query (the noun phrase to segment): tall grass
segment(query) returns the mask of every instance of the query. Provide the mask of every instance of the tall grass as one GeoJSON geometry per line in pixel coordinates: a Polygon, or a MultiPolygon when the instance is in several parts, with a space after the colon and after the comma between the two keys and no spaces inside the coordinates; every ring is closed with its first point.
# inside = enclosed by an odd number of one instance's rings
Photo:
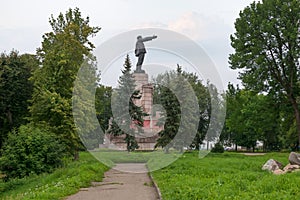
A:
{"type": "MultiPolygon", "coordinates": [[[[103,156],[112,163],[125,162],[146,162],[150,170],[156,170],[160,163],[177,156],[180,158],[170,165],[157,171],[151,172],[160,189],[164,200],[178,200],[217,199],[247,199],[267,200],[272,199],[300,199],[300,173],[296,172],[283,175],[274,175],[268,172],[261,170],[262,165],[270,158],[276,159],[284,164],[288,164],[288,153],[273,153],[262,156],[247,156],[237,153],[211,154],[199,160],[199,152],[186,153],[181,157],[175,154],[165,155],[161,152],[151,153],[115,153],[95,152],[95,156],[103,156]]],[[[11,199],[16,200],[20,199],[31,200],[61,199],[76,192],[81,188],[90,186],[91,181],[101,181],[104,173],[108,168],[85,151],[80,157],[80,161],[69,163],[66,168],[59,169],[51,174],[45,174],[38,176],[32,176],[22,179],[16,179],[5,183],[0,181],[0,199],[11,199]]]]}
{"type": "Polygon", "coordinates": [[[259,200],[280,199],[300,199],[300,173],[297,172],[283,175],[274,175],[268,172],[260,170],[262,166],[268,159],[273,158],[285,164],[288,163],[288,153],[277,153],[267,154],[263,156],[247,156],[235,153],[211,154],[199,160],[198,152],[193,153],[187,153],[169,166],[157,171],[151,172],[162,193],[163,199],[167,200],[170,199],[175,200],[218,199],[222,200],[227,199],[255,199],[259,200]]]}
{"type": "Polygon", "coordinates": [[[7,182],[0,181],[0,199],[6,200],[16,200],[20,199],[25,200],[50,200],[61,199],[66,196],[70,195],[77,192],[81,188],[90,186],[91,181],[101,181],[104,173],[109,168],[97,161],[97,160],[87,152],[80,153],[80,160],[75,162],[70,162],[65,168],[57,169],[54,173],[48,174],[44,174],[37,176],[31,176],[21,179],[17,179],[11,180],[7,182]]]}

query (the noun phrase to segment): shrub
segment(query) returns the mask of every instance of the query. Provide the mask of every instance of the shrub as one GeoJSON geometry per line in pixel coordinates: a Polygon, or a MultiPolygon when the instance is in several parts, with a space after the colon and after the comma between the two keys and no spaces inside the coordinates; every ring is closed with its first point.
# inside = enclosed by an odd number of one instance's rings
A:
{"type": "Polygon", "coordinates": [[[30,125],[22,125],[18,130],[11,133],[9,135],[2,152],[2,156],[0,159],[0,171],[6,175],[6,179],[13,178],[19,178],[27,176],[31,174],[38,174],[46,172],[51,172],[55,168],[63,165],[62,160],[64,156],[63,151],[63,145],[60,144],[53,133],[30,125]]]}
{"type": "Polygon", "coordinates": [[[223,153],[224,152],[224,148],[220,143],[216,143],[214,147],[212,148],[211,152],[216,153],[223,153]]]}

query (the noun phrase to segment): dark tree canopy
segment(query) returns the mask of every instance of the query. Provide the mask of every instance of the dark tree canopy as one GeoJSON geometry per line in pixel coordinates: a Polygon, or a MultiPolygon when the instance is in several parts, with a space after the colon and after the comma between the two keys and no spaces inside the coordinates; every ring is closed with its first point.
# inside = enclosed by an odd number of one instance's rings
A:
{"type": "Polygon", "coordinates": [[[109,120],[112,116],[111,109],[111,101],[112,91],[112,87],[108,86],[100,85],[101,86],[97,87],[95,97],[96,95],[95,102],[95,108],[97,113],[97,117],[99,121],[100,127],[101,125],[102,130],[108,130],[109,120]]]}
{"type": "Polygon", "coordinates": [[[263,141],[264,146],[264,150],[278,150],[281,145],[279,139],[279,133],[281,124],[280,113],[280,109],[278,109],[278,104],[271,95],[258,94],[250,90],[242,90],[237,87],[235,88],[232,84],[228,84],[228,89],[226,93],[227,113],[225,125],[225,129],[222,134],[221,140],[230,145],[235,144],[241,146],[249,148],[247,149],[253,148],[253,152],[255,149],[257,141],[263,141]]]}
{"type": "Polygon", "coordinates": [[[34,93],[30,109],[31,115],[31,121],[37,124],[43,124],[43,126],[49,126],[54,133],[56,133],[57,137],[65,143],[68,148],[67,151],[77,157],[80,144],[72,114],[72,100],[74,84],[78,71],[83,63],[89,63],[86,59],[90,59],[92,66],[95,62],[95,58],[90,55],[94,45],[90,42],[89,38],[95,35],[101,29],[98,27],[93,27],[89,25],[89,18],[83,18],[78,8],[70,9],[64,14],[61,13],[57,18],[51,17],[49,21],[52,28],[52,32],[44,34],[43,38],[42,47],[38,49],[37,54],[42,66],[35,72],[32,78],[34,81],[34,93]]]}
{"type": "Polygon", "coordinates": [[[198,148],[206,136],[210,119],[210,102],[211,100],[208,88],[203,85],[201,80],[197,76],[196,74],[186,72],[182,70],[181,66],[178,65],[176,70],[174,70],[158,75],[155,81],[154,98],[154,104],[159,104],[163,106],[164,110],[161,114],[161,117],[156,125],[164,126],[164,129],[159,134],[160,138],[157,140],[156,147],[163,147],[167,153],[170,148],[174,148],[182,151],[182,147],[187,147],[198,148]],[[196,134],[192,134],[193,127],[197,129],[196,134]],[[194,105],[199,109],[195,109],[194,105]]]}
{"type": "Polygon", "coordinates": [[[240,17],[236,20],[235,25],[236,30],[235,34],[231,36],[232,46],[235,50],[235,53],[231,54],[229,58],[232,69],[243,69],[239,77],[242,80],[245,87],[253,89],[258,92],[263,91],[270,93],[274,93],[286,96],[289,100],[293,108],[297,125],[298,135],[300,141],[300,116],[297,99],[299,95],[300,66],[299,62],[300,52],[300,4],[299,0],[264,0],[261,2],[254,2],[240,13],[240,17]]]}
{"type": "Polygon", "coordinates": [[[38,61],[34,55],[25,54],[19,55],[17,51],[13,51],[9,54],[1,54],[0,59],[0,122],[0,149],[3,143],[6,139],[8,132],[17,127],[21,125],[26,123],[25,117],[29,116],[28,108],[29,104],[29,100],[31,99],[33,90],[33,83],[29,79],[34,71],[39,65],[38,61]]]}

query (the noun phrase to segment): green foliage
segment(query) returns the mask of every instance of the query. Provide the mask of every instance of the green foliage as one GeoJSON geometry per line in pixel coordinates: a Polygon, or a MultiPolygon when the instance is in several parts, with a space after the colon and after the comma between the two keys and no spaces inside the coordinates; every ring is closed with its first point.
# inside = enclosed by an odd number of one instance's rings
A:
{"type": "Polygon", "coordinates": [[[281,108],[280,118],[281,120],[280,125],[280,129],[281,135],[280,133],[279,138],[281,142],[284,149],[287,149],[291,151],[297,151],[298,147],[298,137],[296,127],[296,123],[295,119],[294,114],[290,112],[290,108],[283,109],[281,108]]]}
{"type": "Polygon", "coordinates": [[[224,153],[224,148],[219,142],[215,144],[215,145],[211,150],[211,152],[216,153],[224,153]]]}
{"type": "Polygon", "coordinates": [[[31,125],[22,125],[18,130],[10,133],[3,149],[2,156],[0,159],[0,171],[5,174],[7,179],[12,178],[21,178],[28,175],[33,174],[40,174],[46,172],[51,172],[54,168],[62,166],[62,160],[64,156],[63,152],[64,146],[59,143],[56,138],[55,135],[47,130],[34,127],[31,125]]]}
{"type": "Polygon", "coordinates": [[[209,129],[207,132],[205,137],[206,141],[208,141],[207,145],[208,147],[210,141],[214,141],[219,140],[219,138],[221,134],[226,112],[226,100],[224,97],[224,95],[219,93],[217,87],[212,84],[208,82],[207,87],[209,91],[209,96],[208,113],[209,119],[209,129]]]}
{"type": "Polygon", "coordinates": [[[187,80],[188,82],[192,87],[198,99],[199,111],[200,111],[199,116],[198,130],[196,135],[191,145],[191,147],[196,147],[194,148],[199,149],[199,144],[201,144],[205,137],[208,129],[211,115],[211,99],[210,92],[208,87],[204,85],[197,75],[183,71],[182,74],[187,80]]]}
{"type": "MultiPolygon", "coordinates": [[[[205,137],[211,141],[218,136],[217,130],[210,132],[214,134],[207,135],[207,131],[209,126],[210,121],[213,123],[218,121],[216,115],[211,116],[212,103],[216,112],[216,107],[220,108],[221,100],[216,89],[212,84],[208,84],[208,86],[204,86],[197,76],[196,74],[190,73],[183,71],[179,65],[178,65],[176,70],[159,75],[156,79],[156,85],[154,91],[154,104],[159,104],[163,106],[166,112],[161,113],[162,117],[156,124],[162,126],[164,123],[164,129],[159,133],[160,137],[157,142],[156,146],[164,147],[167,152],[169,147],[174,147],[176,148],[182,146],[186,147],[190,146],[199,149],[199,144],[201,144],[205,137]],[[172,144],[168,144],[173,140],[179,130],[179,126],[181,126],[181,130],[184,130],[184,138],[180,138],[172,144]],[[193,109],[192,104],[194,103],[193,96],[191,89],[198,100],[194,100],[198,103],[199,109],[199,113],[195,113],[197,109],[193,109]],[[196,125],[198,128],[197,132],[193,140],[189,130],[196,125]],[[182,111],[188,114],[183,117],[182,115],[182,111]],[[185,141],[191,141],[188,145],[185,141]],[[177,90],[177,94],[173,92],[177,90]]],[[[210,127],[217,127],[217,124],[214,124],[210,127]]]]}
{"type": "MultiPolygon", "coordinates": [[[[74,83],[79,69],[84,62],[89,63],[84,59],[91,59],[92,63],[95,62],[90,53],[94,46],[89,40],[89,37],[93,36],[101,29],[98,27],[91,27],[89,24],[89,18],[83,18],[78,8],[73,10],[69,9],[64,16],[61,12],[56,19],[52,16],[49,21],[52,28],[52,32],[44,34],[43,38],[42,47],[38,49],[37,53],[42,65],[34,74],[32,78],[34,82],[34,92],[30,109],[31,116],[30,119],[34,124],[43,124],[51,128],[51,131],[55,133],[58,139],[65,143],[67,147],[66,151],[73,155],[75,160],[77,157],[77,152],[81,145],[79,138],[76,133],[76,129],[72,114],[72,99],[74,83]]],[[[90,107],[84,108],[82,108],[89,111],[90,107]]]]}
{"type": "Polygon", "coordinates": [[[175,162],[167,167],[152,173],[154,180],[157,184],[162,194],[163,199],[181,200],[200,199],[218,200],[229,199],[239,200],[244,199],[248,200],[257,199],[267,200],[272,199],[300,199],[299,189],[300,173],[291,173],[280,176],[274,175],[265,171],[261,170],[262,165],[270,158],[277,160],[284,164],[288,163],[288,153],[273,153],[262,156],[247,156],[236,153],[210,154],[200,160],[198,156],[199,152],[186,153],[175,162]]]}
{"type": "Polygon", "coordinates": [[[288,87],[296,87],[296,81],[299,80],[294,76],[299,66],[297,59],[300,53],[299,38],[299,21],[300,17],[299,12],[300,10],[299,1],[295,0],[285,0],[281,1],[267,0],[260,2],[255,2],[240,12],[240,16],[235,23],[236,33],[231,36],[232,46],[235,48],[236,52],[230,55],[231,68],[235,68],[248,69],[241,73],[241,78],[247,86],[255,87],[259,90],[285,89],[289,93],[288,87]],[[288,83],[286,86],[284,83],[288,83]]]}
{"type": "Polygon", "coordinates": [[[119,77],[118,86],[112,96],[112,100],[114,117],[110,128],[108,132],[116,136],[125,135],[125,139],[127,146],[127,152],[133,151],[139,147],[135,139],[135,135],[138,133],[142,133],[143,117],[148,114],[144,113],[141,107],[136,105],[134,101],[140,99],[141,97],[140,91],[135,89],[135,81],[132,76],[131,69],[132,65],[128,55],[127,54],[124,65],[124,70],[122,70],[122,76],[119,77]]]}
{"type": "Polygon", "coordinates": [[[99,146],[104,136],[104,132],[100,130],[98,121],[95,117],[96,114],[95,109],[95,94],[99,79],[97,73],[97,67],[96,58],[90,56],[85,59],[83,64],[78,72],[76,80],[74,83],[73,95],[72,100],[72,112],[75,124],[76,124],[76,130],[81,140],[86,148],[91,150],[99,146]]]}
{"type": "Polygon", "coordinates": [[[264,145],[264,150],[278,150],[281,148],[280,135],[280,130],[281,120],[280,115],[281,111],[278,107],[279,103],[275,101],[273,97],[270,95],[257,94],[250,90],[236,88],[230,83],[226,94],[227,104],[227,113],[225,125],[225,128],[222,134],[221,139],[223,143],[232,144],[232,143],[254,149],[257,140],[263,141],[264,145]]]}
{"type": "Polygon", "coordinates": [[[287,98],[292,106],[294,112],[296,123],[298,138],[300,142],[300,113],[297,99],[300,94],[300,89],[298,83],[300,79],[300,74],[298,73],[300,66],[299,58],[300,56],[300,38],[299,34],[300,10],[300,2],[297,0],[285,0],[281,1],[273,0],[265,0],[253,3],[240,12],[240,17],[236,20],[235,25],[236,33],[231,36],[232,46],[235,50],[235,53],[231,54],[229,58],[232,69],[243,69],[240,73],[240,78],[247,89],[252,89],[258,92],[263,91],[269,94],[276,94],[276,96],[282,96],[287,98]]]}
{"type": "Polygon", "coordinates": [[[2,53],[0,57],[0,114],[0,149],[2,148],[3,142],[7,139],[7,135],[12,129],[17,128],[22,124],[26,123],[25,117],[28,117],[29,113],[28,110],[29,102],[28,102],[32,95],[33,89],[33,83],[29,79],[34,71],[38,66],[38,61],[34,55],[25,54],[19,55],[17,51],[12,51],[8,54],[2,53]]]}
{"type": "Polygon", "coordinates": [[[247,127],[253,127],[253,132],[256,133],[258,140],[263,141],[264,146],[264,150],[272,151],[279,150],[281,146],[279,139],[279,133],[281,120],[280,117],[280,109],[278,109],[278,103],[270,95],[266,95],[261,94],[257,95],[253,95],[249,100],[247,104],[242,108],[242,112],[245,117],[245,121],[247,127]]]}
{"type": "MultiPolygon", "coordinates": [[[[169,73],[167,71],[165,74],[159,75],[156,79],[156,85],[154,89],[155,93],[154,100],[154,104],[159,104],[163,106],[165,112],[161,113],[161,117],[157,123],[158,126],[164,126],[164,129],[159,133],[159,137],[155,146],[156,147],[164,147],[167,153],[172,146],[168,146],[178,132],[178,129],[180,125],[180,118],[181,112],[180,107],[180,103],[175,95],[171,89],[173,84],[172,80],[176,78],[176,72],[174,71],[169,73]]],[[[176,88],[176,85],[173,87],[176,88]]]]}
{"type": "Polygon", "coordinates": [[[29,200],[58,200],[75,193],[81,188],[89,187],[92,181],[101,181],[104,173],[109,168],[104,165],[100,163],[92,156],[86,152],[81,152],[79,160],[75,162],[71,162],[67,163],[65,167],[56,170],[50,174],[43,174],[36,176],[31,175],[31,176],[20,179],[13,179],[6,182],[0,181],[0,199],[29,200]]]}
{"type": "Polygon", "coordinates": [[[95,107],[97,113],[97,117],[99,121],[100,127],[101,125],[102,130],[108,130],[109,120],[112,116],[111,109],[111,103],[112,89],[113,88],[102,85],[96,88],[95,107]]]}

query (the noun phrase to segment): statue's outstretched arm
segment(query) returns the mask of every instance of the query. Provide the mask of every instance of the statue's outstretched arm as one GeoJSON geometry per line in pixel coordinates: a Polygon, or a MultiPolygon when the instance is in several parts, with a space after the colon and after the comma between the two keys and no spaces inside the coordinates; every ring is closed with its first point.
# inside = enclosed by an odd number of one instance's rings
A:
{"type": "Polygon", "coordinates": [[[150,41],[153,39],[156,39],[157,37],[158,36],[155,35],[151,36],[143,38],[142,39],[143,42],[150,41]]]}

